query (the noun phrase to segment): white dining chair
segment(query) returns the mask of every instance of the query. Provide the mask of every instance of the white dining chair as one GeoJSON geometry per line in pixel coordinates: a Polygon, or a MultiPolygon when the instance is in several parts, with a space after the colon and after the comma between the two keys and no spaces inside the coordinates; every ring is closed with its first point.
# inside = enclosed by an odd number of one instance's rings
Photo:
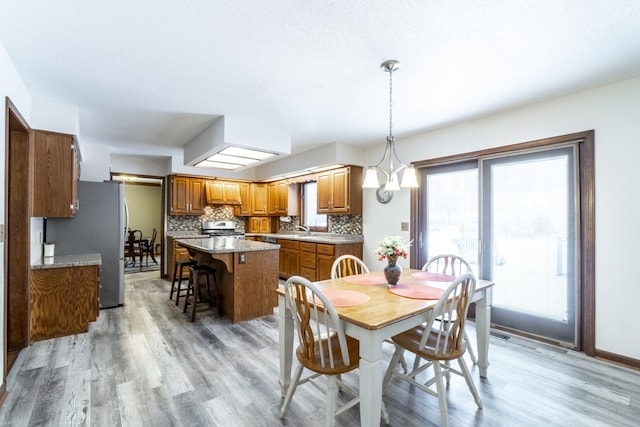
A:
{"type": "MultiPolygon", "coordinates": [[[[422,266],[422,271],[437,273],[458,277],[466,273],[473,274],[473,270],[467,261],[458,255],[450,254],[441,254],[432,257],[422,266]]],[[[477,359],[472,345],[466,330],[464,332],[463,338],[467,346],[469,356],[473,364],[477,364],[477,359]]],[[[443,319],[446,321],[450,321],[455,319],[443,319]]]]}
{"type": "MultiPolygon", "coordinates": [[[[310,383],[326,394],[325,426],[334,426],[336,416],[359,403],[359,393],[341,380],[341,375],[359,368],[359,341],[346,335],[335,308],[318,287],[303,277],[293,276],[286,281],[284,288],[287,307],[292,311],[298,334],[299,345],[295,352],[299,363],[285,396],[280,412],[280,417],[284,418],[288,407],[297,388],[300,384],[310,383]],[[354,397],[338,406],[338,387],[354,397]],[[326,384],[318,383],[317,378],[323,375],[327,377],[326,384]],[[307,377],[301,377],[304,369],[312,371],[307,377]]],[[[389,424],[389,418],[383,403],[382,413],[385,423],[389,424]]]]}
{"type": "Polygon", "coordinates": [[[478,408],[482,409],[482,402],[463,357],[466,347],[463,337],[466,316],[470,301],[475,289],[475,277],[471,274],[463,274],[450,285],[441,296],[433,309],[427,322],[414,328],[392,337],[396,348],[384,377],[383,386],[386,390],[394,376],[429,394],[438,397],[442,423],[443,427],[449,425],[446,392],[443,380],[444,375],[449,385],[450,373],[463,376],[478,408]],[[413,352],[421,363],[414,367],[412,371],[406,374],[396,370],[398,361],[406,351],[413,352]],[[429,367],[433,367],[434,376],[425,381],[416,377],[426,371],[429,367]],[[438,321],[439,316],[457,320],[447,323],[438,321]],[[457,360],[460,370],[454,369],[448,362],[457,360]],[[431,388],[435,384],[435,389],[431,388]]]}

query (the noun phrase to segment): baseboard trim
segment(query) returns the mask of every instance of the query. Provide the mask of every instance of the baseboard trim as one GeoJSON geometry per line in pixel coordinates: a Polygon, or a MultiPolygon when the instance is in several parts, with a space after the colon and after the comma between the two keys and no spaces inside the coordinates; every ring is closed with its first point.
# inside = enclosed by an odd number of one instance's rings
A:
{"type": "Polygon", "coordinates": [[[603,360],[613,363],[636,370],[640,370],[640,360],[605,351],[596,349],[594,357],[603,360]]]}
{"type": "Polygon", "coordinates": [[[6,382],[6,378],[5,381],[0,387],[0,408],[2,408],[8,394],[7,395],[6,382]]]}

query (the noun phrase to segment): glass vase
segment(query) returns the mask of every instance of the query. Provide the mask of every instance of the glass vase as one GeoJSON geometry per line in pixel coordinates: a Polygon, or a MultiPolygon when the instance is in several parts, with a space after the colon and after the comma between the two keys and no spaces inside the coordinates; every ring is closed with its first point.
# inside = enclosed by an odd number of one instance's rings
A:
{"type": "Polygon", "coordinates": [[[395,286],[399,282],[402,272],[402,268],[397,262],[397,255],[388,255],[387,258],[388,263],[383,269],[388,286],[395,286]]]}

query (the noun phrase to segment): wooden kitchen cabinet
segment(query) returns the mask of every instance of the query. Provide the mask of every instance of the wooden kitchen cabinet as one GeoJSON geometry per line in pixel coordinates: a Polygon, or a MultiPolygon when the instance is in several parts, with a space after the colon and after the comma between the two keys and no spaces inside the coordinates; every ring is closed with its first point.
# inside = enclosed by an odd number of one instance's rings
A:
{"type": "Polygon", "coordinates": [[[277,181],[268,184],[268,215],[288,215],[288,193],[289,187],[287,181],[277,181]]]}
{"type": "Polygon", "coordinates": [[[268,184],[264,183],[251,183],[250,191],[251,195],[251,215],[268,215],[268,184]]]}
{"type": "Polygon", "coordinates": [[[339,214],[362,215],[362,167],[350,166],[344,168],[336,169],[317,174],[317,207],[318,213],[327,214],[339,214]]]}
{"type": "Polygon", "coordinates": [[[245,182],[241,182],[243,183],[239,183],[239,187],[241,204],[238,210],[237,216],[250,216],[252,211],[251,194],[251,183],[245,182]]]}
{"type": "Polygon", "coordinates": [[[310,281],[316,281],[316,244],[307,242],[300,242],[300,276],[304,277],[310,281]]]}
{"type": "Polygon", "coordinates": [[[80,174],[80,158],[76,139],[74,135],[35,130],[33,142],[34,143],[33,158],[34,173],[33,178],[33,194],[32,217],[72,217],[78,209],[77,185],[80,174]]]}
{"type": "Polygon", "coordinates": [[[29,322],[29,332],[31,341],[35,341],[76,334],[88,331],[88,325],[97,319],[99,306],[99,265],[82,266],[42,269],[33,269],[31,275],[29,322]]]}
{"type": "Polygon", "coordinates": [[[170,177],[171,184],[170,185],[171,193],[169,214],[174,215],[201,215],[204,213],[205,199],[205,179],[201,178],[175,175],[170,177]]]}
{"type": "Polygon", "coordinates": [[[265,217],[249,217],[247,227],[249,233],[271,233],[277,231],[277,218],[265,217]]]}
{"type": "Polygon", "coordinates": [[[341,255],[350,254],[362,259],[362,243],[345,243],[337,244],[317,243],[302,241],[283,240],[279,239],[277,244],[280,244],[280,264],[279,273],[281,278],[286,279],[294,275],[299,275],[306,278],[311,281],[317,281],[329,279],[333,262],[341,255]]]}
{"type": "Polygon", "coordinates": [[[206,180],[205,185],[206,202],[210,205],[220,204],[227,205],[241,205],[240,188],[239,183],[219,180],[206,180]]]}
{"type": "Polygon", "coordinates": [[[280,245],[279,258],[279,276],[283,278],[288,278],[299,274],[300,255],[299,254],[300,242],[287,240],[278,240],[278,244],[280,245]]]}
{"type": "MultiPolygon", "coordinates": [[[[190,256],[186,248],[180,246],[175,242],[175,238],[171,237],[167,237],[167,257],[168,275],[168,279],[172,281],[175,279],[173,275],[175,266],[175,261],[178,259],[189,259],[190,256]]],[[[189,271],[188,267],[183,267],[182,278],[189,278],[189,271]]]]}

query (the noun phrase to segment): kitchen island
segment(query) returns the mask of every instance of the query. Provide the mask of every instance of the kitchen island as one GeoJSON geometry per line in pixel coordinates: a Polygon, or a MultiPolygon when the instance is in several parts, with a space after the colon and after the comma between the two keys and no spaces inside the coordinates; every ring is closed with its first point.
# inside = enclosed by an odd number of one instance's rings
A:
{"type": "Polygon", "coordinates": [[[225,237],[208,237],[206,238],[179,238],[175,240],[178,245],[187,249],[191,258],[204,265],[208,265],[216,269],[217,295],[221,300],[222,314],[226,316],[234,323],[273,314],[273,310],[277,303],[276,291],[279,283],[279,245],[225,237]]]}

